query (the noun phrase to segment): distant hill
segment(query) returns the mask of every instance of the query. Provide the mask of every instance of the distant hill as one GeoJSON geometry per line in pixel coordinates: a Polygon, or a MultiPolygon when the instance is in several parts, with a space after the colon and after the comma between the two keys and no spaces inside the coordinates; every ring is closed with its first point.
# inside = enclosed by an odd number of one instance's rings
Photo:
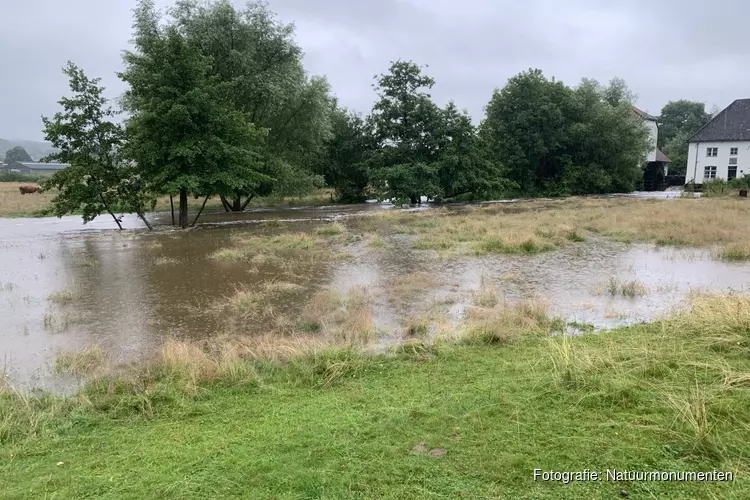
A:
{"type": "Polygon", "coordinates": [[[55,151],[55,150],[49,143],[36,141],[16,140],[9,140],[0,138],[0,159],[3,159],[7,150],[19,146],[25,149],[32,159],[37,160],[55,151]]]}

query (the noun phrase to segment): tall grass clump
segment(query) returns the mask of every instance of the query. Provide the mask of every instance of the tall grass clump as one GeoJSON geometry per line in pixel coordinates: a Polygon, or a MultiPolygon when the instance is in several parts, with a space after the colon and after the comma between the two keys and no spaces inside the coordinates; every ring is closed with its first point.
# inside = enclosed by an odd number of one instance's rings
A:
{"type": "Polygon", "coordinates": [[[562,331],[565,325],[562,319],[551,317],[548,313],[548,307],[546,303],[538,299],[528,299],[513,305],[503,303],[493,308],[469,308],[466,313],[466,320],[463,333],[460,337],[460,343],[470,345],[502,345],[510,343],[524,336],[533,336],[546,335],[556,331],[562,331]]]}
{"type": "Polygon", "coordinates": [[[336,236],[344,233],[346,229],[344,225],[339,222],[332,222],[334,223],[329,223],[315,231],[317,235],[329,237],[332,236],[336,236]]]}
{"type": "Polygon", "coordinates": [[[473,302],[475,306],[486,308],[493,308],[498,304],[499,300],[496,287],[494,283],[489,276],[482,274],[480,281],[480,286],[473,294],[473,302]]]}
{"type": "Polygon", "coordinates": [[[79,376],[89,376],[99,371],[106,369],[109,358],[105,352],[97,345],[89,345],[80,350],[63,352],[58,355],[55,360],[55,372],[59,374],[69,374],[79,376]]]}

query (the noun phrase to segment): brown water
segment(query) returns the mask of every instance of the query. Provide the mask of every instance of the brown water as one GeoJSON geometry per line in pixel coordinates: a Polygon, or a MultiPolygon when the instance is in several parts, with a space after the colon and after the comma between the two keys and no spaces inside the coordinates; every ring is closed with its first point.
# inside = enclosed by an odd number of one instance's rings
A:
{"type": "MultiPolygon", "coordinates": [[[[226,330],[220,315],[206,313],[241,286],[251,287],[273,278],[278,269],[269,264],[251,267],[246,263],[215,261],[207,258],[213,251],[230,246],[234,237],[288,230],[309,231],[331,221],[385,209],[375,204],[352,206],[258,211],[238,215],[210,214],[203,221],[211,223],[190,232],[162,228],[153,234],[140,230],[115,232],[105,217],[84,227],[77,216],[58,219],[0,219],[0,366],[13,383],[59,389],[70,385],[71,380],[51,375],[51,366],[57,353],[96,343],[121,362],[151,356],[167,336],[200,339],[226,330]],[[49,296],[65,290],[75,295],[69,304],[58,303],[49,296]],[[253,223],[266,220],[285,220],[284,229],[253,223]]],[[[356,286],[366,286],[374,299],[375,318],[385,345],[402,337],[404,318],[428,309],[435,302],[445,303],[448,317],[458,321],[483,275],[493,279],[508,302],[536,296],[547,300],[554,314],[602,328],[651,320],[684,303],[689,292],[696,290],[717,291],[744,290],[750,282],[750,265],[713,261],[707,252],[660,249],[645,245],[627,245],[598,240],[577,244],[558,251],[531,256],[467,256],[445,259],[431,252],[411,249],[413,236],[396,234],[385,237],[385,247],[374,249],[363,239],[351,239],[339,249],[351,255],[346,259],[335,259],[311,265],[290,279],[305,288],[281,306],[289,310],[300,310],[316,288],[330,287],[344,291],[356,286]],[[644,297],[610,297],[603,289],[608,278],[640,281],[650,290],[644,297]],[[392,298],[393,285],[412,276],[429,277],[433,281],[400,301],[392,298]]],[[[157,214],[152,218],[157,224],[166,222],[169,214],[157,214]]],[[[138,220],[126,217],[126,227],[138,227],[138,220]]]]}

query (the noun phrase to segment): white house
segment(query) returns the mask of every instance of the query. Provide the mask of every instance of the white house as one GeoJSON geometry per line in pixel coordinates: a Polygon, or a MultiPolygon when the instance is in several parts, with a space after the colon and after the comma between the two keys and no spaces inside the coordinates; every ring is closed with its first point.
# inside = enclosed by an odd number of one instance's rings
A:
{"type": "Polygon", "coordinates": [[[740,99],[735,101],[694,134],[689,140],[689,151],[685,183],[701,184],[705,181],[716,179],[730,180],[739,177],[750,175],[750,99],[740,99]]]}
{"type": "Polygon", "coordinates": [[[663,189],[664,183],[664,179],[668,172],[668,165],[671,161],[664,153],[657,148],[659,128],[657,119],[645,112],[633,106],[633,115],[637,118],[643,121],[649,132],[649,142],[650,148],[646,155],[646,161],[647,165],[644,174],[644,189],[648,191],[663,189]]]}

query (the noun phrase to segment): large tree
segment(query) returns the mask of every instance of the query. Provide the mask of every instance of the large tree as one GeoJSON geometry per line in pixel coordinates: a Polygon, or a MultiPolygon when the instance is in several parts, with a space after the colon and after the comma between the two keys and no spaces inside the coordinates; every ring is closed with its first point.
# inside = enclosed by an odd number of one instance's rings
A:
{"type": "Polygon", "coordinates": [[[508,177],[518,185],[522,193],[528,195],[553,194],[559,190],[559,182],[563,175],[566,158],[566,146],[572,106],[572,91],[561,82],[547,79],[540,70],[534,69],[519,74],[511,78],[502,90],[496,90],[486,108],[486,115],[481,124],[480,133],[495,157],[502,160],[508,170],[508,177]]]}
{"type": "Polygon", "coordinates": [[[687,139],[711,119],[711,114],[706,112],[704,103],[686,100],[668,102],[662,109],[659,121],[659,147],[669,156],[672,161],[671,167],[675,173],[685,174],[688,152],[687,139]]]}
{"type": "Polygon", "coordinates": [[[647,132],[644,126],[632,117],[632,95],[623,81],[617,78],[604,88],[594,81],[585,80],[573,90],[561,82],[547,79],[540,70],[530,70],[513,77],[502,90],[496,90],[486,109],[487,114],[480,127],[480,134],[496,157],[502,159],[511,180],[519,186],[520,195],[544,195],[582,194],[632,191],[642,173],[641,167],[648,147],[647,132]]]}
{"type": "Polygon", "coordinates": [[[229,97],[231,88],[213,75],[210,59],[202,54],[200,49],[173,25],[161,25],[152,0],[142,0],[136,10],[134,43],[135,50],[124,53],[125,70],[119,76],[131,86],[125,94],[124,104],[131,115],[127,122],[128,154],[137,164],[143,178],[161,194],[179,193],[179,225],[184,228],[188,225],[188,194],[194,194],[208,197],[213,194],[228,196],[237,191],[252,191],[272,179],[260,168],[264,163],[264,149],[265,131],[254,126],[247,115],[236,109],[229,97]]]}
{"type": "Polygon", "coordinates": [[[377,142],[377,150],[368,161],[373,180],[382,198],[404,202],[419,203],[422,196],[433,197],[441,194],[437,173],[439,169],[435,163],[439,146],[436,134],[440,128],[441,110],[436,106],[427,92],[434,84],[434,80],[422,73],[422,69],[412,62],[398,61],[391,64],[389,73],[377,77],[376,89],[380,99],[374,106],[370,119],[377,142]]]}
{"type": "Polygon", "coordinates": [[[591,194],[632,191],[643,174],[643,163],[648,146],[648,132],[643,123],[632,118],[632,108],[634,97],[622,79],[613,79],[608,86],[601,86],[597,81],[584,79],[573,91],[570,126],[566,143],[566,165],[563,178],[564,191],[574,194],[591,194]]]}
{"type": "Polygon", "coordinates": [[[224,85],[227,98],[234,108],[247,114],[254,125],[269,130],[266,142],[267,160],[262,166],[263,173],[267,175],[267,181],[252,188],[237,189],[231,195],[221,194],[226,210],[243,210],[253,196],[272,194],[297,194],[317,185],[321,181],[310,172],[323,150],[324,144],[330,133],[329,111],[331,107],[328,84],[324,78],[307,76],[302,65],[302,51],[294,41],[294,26],[280,23],[263,3],[249,3],[244,10],[236,10],[229,1],[199,2],[195,0],[180,0],[171,12],[173,23],[210,61],[209,74],[224,85]]]}
{"type": "Polygon", "coordinates": [[[344,108],[340,108],[334,104],[331,114],[332,132],[329,138],[325,141],[324,152],[319,158],[319,163],[315,171],[324,176],[326,184],[334,189],[338,200],[349,202],[360,202],[366,199],[366,191],[370,181],[366,160],[374,150],[374,138],[368,123],[360,116],[344,108]]]}
{"type": "Polygon", "coordinates": [[[15,161],[21,162],[25,162],[32,161],[31,157],[26,151],[23,147],[18,146],[10,149],[6,151],[4,161],[8,164],[15,161]]]}
{"type": "Polygon", "coordinates": [[[122,126],[115,121],[116,112],[108,106],[103,87],[98,86],[99,79],[89,79],[80,68],[69,62],[63,72],[68,76],[72,96],[62,98],[59,102],[63,109],[51,119],[43,117],[45,137],[58,151],[44,159],[70,163],[69,167],[59,171],[43,182],[43,189],[56,189],[57,193],[52,201],[52,210],[58,217],[81,210],[85,224],[106,211],[122,230],[120,218],[115,215],[115,211],[136,212],[150,229],[150,225],[143,215],[144,206],[151,200],[134,167],[122,156],[124,136],[122,126]]]}
{"type": "Polygon", "coordinates": [[[439,142],[437,165],[438,181],[443,197],[450,198],[462,195],[469,195],[475,198],[487,198],[499,195],[515,185],[505,178],[505,172],[498,158],[494,158],[472,123],[470,115],[465,111],[460,111],[454,103],[450,102],[442,111],[439,131],[436,135],[439,142]]]}

